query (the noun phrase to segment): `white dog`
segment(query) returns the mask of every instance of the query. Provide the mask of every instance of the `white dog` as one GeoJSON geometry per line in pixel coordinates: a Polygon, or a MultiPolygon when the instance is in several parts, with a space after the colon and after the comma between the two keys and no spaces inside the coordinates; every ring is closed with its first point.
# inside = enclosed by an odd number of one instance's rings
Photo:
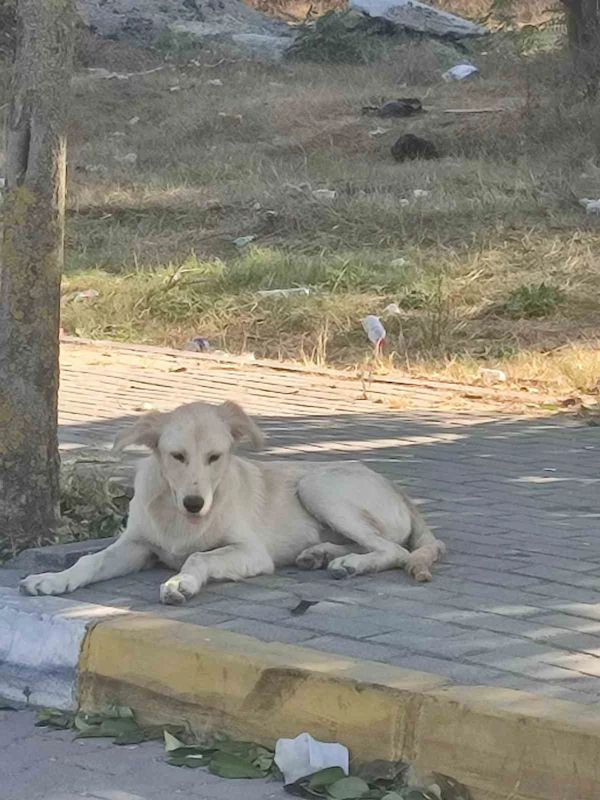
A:
{"type": "Polygon", "coordinates": [[[231,453],[237,441],[247,438],[257,447],[263,443],[259,429],[237,404],[228,401],[218,407],[199,402],[180,407],[171,413],[150,412],[118,436],[114,447],[119,450],[134,444],[150,447],[152,455],[139,463],[128,523],[118,540],[101,552],[84,556],[65,572],[31,575],[20,583],[25,593],[44,595],[62,594],[92,583],[132,573],[151,565],[157,559],[180,572],[160,586],[161,602],[180,605],[198,593],[209,580],[240,580],[295,564],[306,569],[328,568],[334,578],[404,567],[418,582],[431,580],[430,566],[444,553],[444,545],[436,539],[419,512],[393,484],[362,465],[346,463],[317,464],[306,462],[250,462],[231,453]]]}

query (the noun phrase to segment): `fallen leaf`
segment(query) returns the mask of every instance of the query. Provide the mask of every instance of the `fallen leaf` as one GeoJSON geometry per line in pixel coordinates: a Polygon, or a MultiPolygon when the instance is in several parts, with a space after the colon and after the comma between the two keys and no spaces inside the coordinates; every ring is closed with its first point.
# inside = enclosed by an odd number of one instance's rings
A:
{"type": "Polygon", "coordinates": [[[167,763],[174,766],[190,768],[194,769],[209,766],[211,760],[211,756],[197,753],[196,754],[190,753],[186,755],[172,755],[167,759],[167,763]]]}
{"type": "Polygon", "coordinates": [[[320,789],[328,787],[346,777],[344,770],[340,766],[335,766],[320,770],[309,777],[308,786],[311,789],[320,789]]]}
{"type": "Polygon", "coordinates": [[[167,730],[164,730],[164,734],[165,752],[170,752],[186,747],[185,743],[181,741],[167,730]]]}
{"type": "Polygon", "coordinates": [[[74,723],[74,715],[68,712],[64,712],[53,709],[44,709],[39,712],[38,716],[38,720],[35,724],[35,727],[49,727],[61,729],[69,729],[73,727],[74,723]]]}
{"type": "Polygon", "coordinates": [[[472,800],[472,795],[468,787],[451,777],[444,774],[433,772],[432,776],[440,788],[442,800],[472,800]]]}
{"type": "Polygon", "coordinates": [[[344,777],[327,787],[327,792],[329,796],[335,800],[355,800],[361,798],[369,792],[369,786],[362,778],[356,777],[344,777]]]}
{"type": "Polygon", "coordinates": [[[403,760],[391,761],[380,759],[361,765],[358,771],[358,776],[369,784],[382,782],[391,783],[397,783],[400,778],[404,775],[410,766],[409,762],[403,760]]]}
{"type": "Polygon", "coordinates": [[[87,729],[79,731],[76,738],[109,738],[139,732],[139,727],[134,719],[130,718],[109,718],[104,720],[98,725],[90,725],[87,729]]]}
{"type": "Polygon", "coordinates": [[[250,778],[260,778],[264,777],[264,772],[256,766],[248,761],[232,753],[224,752],[219,750],[212,757],[209,764],[209,769],[211,773],[223,778],[235,779],[250,778]]]}

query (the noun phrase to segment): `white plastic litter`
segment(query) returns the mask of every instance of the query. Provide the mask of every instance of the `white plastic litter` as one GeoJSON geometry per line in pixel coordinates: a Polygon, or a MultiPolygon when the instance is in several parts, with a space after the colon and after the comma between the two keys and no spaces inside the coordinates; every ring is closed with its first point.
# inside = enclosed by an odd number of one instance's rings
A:
{"type": "Polygon", "coordinates": [[[287,785],[321,770],[332,767],[340,767],[347,775],[349,771],[349,753],[346,747],[337,743],[325,743],[315,740],[309,733],[302,733],[294,739],[279,739],[276,744],[274,761],[285,777],[283,782],[287,785]]]}
{"type": "Polygon", "coordinates": [[[505,372],[499,369],[480,368],[479,373],[480,377],[484,379],[485,381],[501,383],[502,382],[506,382],[507,378],[505,372]]]}
{"type": "Polygon", "coordinates": [[[582,198],[579,202],[586,209],[586,213],[590,214],[594,213],[596,214],[600,213],[600,199],[594,200],[586,198],[582,198]]]}
{"type": "Polygon", "coordinates": [[[384,309],[384,313],[386,313],[394,315],[402,315],[402,314],[401,310],[397,304],[398,303],[391,303],[384,309]]]}
{"type": "Polygon", "coordinates": [[[304,182],[299,184],[295,184],[285,183],[284,187],[294,192],[305,194],[312,191],[312,186],[308,182],[304,182]]]}
{"type": "Polygon", "coordinates": [[[70,297],[75,301],[82,300],[91,299],[95,298],[99,296],[99,292],[94,289],[88,289],[80,291],[74,292],[70,297]]]}
{"type": "Polygon", "coordinates": [[[311,290],[307,287],[294,287],[292,288],[284,289],[262,290],[258,291],[257,294],[262,297],[287,297],[295,295],[309,295],[311,290]]]}
{"type": "Polygon", "coordinates": [[[399,200],[399,204],[401,207],[405,207],[409,206],[410,202],[407,198],[402,198],[399,200]]]}
{"type": "Polygon", "coordinates": [[[130,126],[134,126],[140,121],[140,117],[138,116],[133,116],[128,122],[128,123],[130,126]]]}
{"type": "Polygon", "coordinates": [[[369,135],[373,137],[377,137],[382,136],[388,133],[392,129],[381,128],[383,127],[377,127],[377,128],[369,132],[369,135]]]}
{"type": "Polygon", "coordinates": [[[461,81],[479,72],[478,68],[471,64],[467,63],[461,63],[454,66],[442,74],[442,79],[448,82],[453,81],[461,81]]]}
{"type": "Polygon", "coordinates": [[[211,79],[207,81],[207,84],[213,86],[222,86],[223,82],[219,79],[215,79],[211,79]]]}
{"type": "Polygon", "coordinates": [[[239,237],[233,240],[233,244],[237,247],[242,248],[246,246],[255,240],[256,236],[254,235],[245,236],[239,237]]]}
{"type": "Polygon", "coordinates": [[[430,192],[428,190],[418,189],[414,189],[413,192],[413,196],[416,198],[423,198],[429,196],[430,192]]]}
{"type": "Polygon", "coordinates": [[[312,190],[312,194],[316,199],[334,200],[336,197],[336,190],[320,189],[312,190]]]}
{"type": "Polygon", "coordinates": [[[114,158],[117,162],[125,164],[130,164],[132,165],[136,163],[138,158],[137,153],[131,152],[121,156],[114,156],[114,158]]]}

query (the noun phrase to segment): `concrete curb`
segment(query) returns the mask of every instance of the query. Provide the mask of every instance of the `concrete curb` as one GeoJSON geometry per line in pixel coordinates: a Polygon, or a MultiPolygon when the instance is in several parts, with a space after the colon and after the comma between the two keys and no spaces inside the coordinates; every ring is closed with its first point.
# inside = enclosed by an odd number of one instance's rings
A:
{"type": "Polygon", "coordinates": [[[27,702],[33,705],[69,709],[77,706],[77,683],[82,644],[89,629],[99,618],[125,613],[120,610],[56,597],[24,597],[17,588],[0,588],[0,697],[19,703],[27,702]]]}
{"type": "Polygon", "coordinates": [[[411,759],[423,770],[446,773],[470,787],[476,800],[579,800],[600,796],[600,710],[506,689],[449,685],[446,679],[434,675],[314,651],[297,646],[264,643],[244,635],[138,614],[103,621],[92,628],[84,641],[80,663],[79,700],[84,709],[97,709],[114,699],[131,706],[148,722],[187,722],[196,733],[219,729],[239,738],[248,738],[270,745],[280,736],[294,736],[305,730],[320,739],[344,742],[357,759],[411,759]]]}
{"type": "Polygon", "coordinates": [[[318,739],[342,741],[357,759],[410,759],[422,770],[444,772],[469,786],[475,800],[579,800],[600,796],[600,709],[496,687],[453,685],[440,676],[276,643],[265,643],[237,633],[58,598],[22,598],[15,589],[0,590],[0,695],[22,701],[27,694],[32,704],[100,711],[109,701],[132,706],[143,722],[186,724],[198,734],[217,729],[234,736],[273,745],[277,738],[308,731],[318,739]]]}

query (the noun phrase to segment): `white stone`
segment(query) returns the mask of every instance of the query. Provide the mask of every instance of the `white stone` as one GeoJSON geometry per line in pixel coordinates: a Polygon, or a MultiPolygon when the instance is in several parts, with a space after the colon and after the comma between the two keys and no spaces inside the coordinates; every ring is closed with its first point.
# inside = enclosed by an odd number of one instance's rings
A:
{"type": "Polygon", "coordinates": [[[350,8],[363,12],[369,16],[382,18],[401,27],[418,32],[441,37],[460,38],[486,35],[487,31],[485,27],[456,15],[437,9],[416,0],[350,0],[350,8]]]}

